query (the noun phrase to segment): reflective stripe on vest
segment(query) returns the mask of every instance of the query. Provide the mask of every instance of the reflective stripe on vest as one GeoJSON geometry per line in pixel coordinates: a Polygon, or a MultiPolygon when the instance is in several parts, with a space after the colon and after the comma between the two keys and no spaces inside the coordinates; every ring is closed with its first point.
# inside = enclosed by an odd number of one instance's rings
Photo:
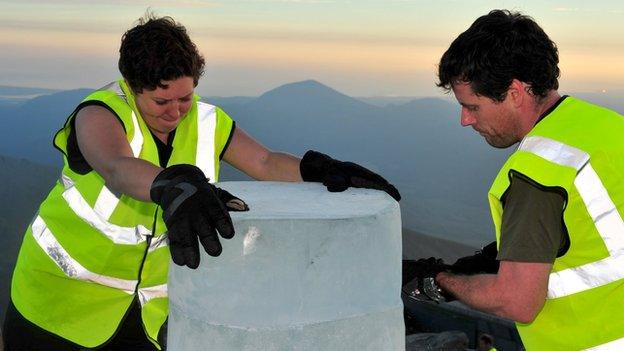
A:
{"type": "Polygon", "coordinates": [[[624,222],[598,175],[593,168],[589,159],[589,154],[581,150],[545,137],[532,136],[527,138],[519,145],[519,150],[532,153],[554,163],[576,169],[577,173],[574,183],[610,255],[604,259],[583,265],[551,273],[549,278],[548,297],[552,299],[562,297],[608,284],[624,278],[624,222]]]}
{"type": "Polygon", "coordinates": [[[115,278],[94,273],[88,270],[72,257],[69,254],[60,244],[47,227],[43,219],[38,215],[32,223],[32,233],[37,243],[68,277],[80,280],[87,281],[113,288],[121,290],[129,294],[133,294],[138,282],[137,280],[127,280],[115,278]]]}
{"type": "Polygon", "coordinates": [[[139,288],[138,295],[141,306],[145,305],[149,301],[155,298],[164,298],[168,297],[167,284],[164,284],[145,288],[139,288]]]}
{"type": "MultiPolygon", "coordinates": [[[[50,231],[41,217],[37,216],[32,224],[32,233],[35,240],[44,251],[69,278],[90,282],[117,289],[131,295],[133,294],[139,281],[121,279],[94,273],[86,269],[65,250],[50,231]]],[[[167,297],[167,285],[163,284],[157,286],[140,288],[138,291],[139,300],[142,306],[152,299],[162,297],[167,297]]]]}
{"type": "Polygon", "coordinates": [[[622,338],[604,344],[589,348],[584,350],[585,351],[619,351],[624,350],[624,338],[622,338]]]}
{"type": "Polygon", "coordinates": [[[122,227],[110,223],[95,211],[89,205],[82,195],[74,185],[73,181],[68,177],[62,174],[62,181],[65,187],[65,190],[62,195],[68,205],[76,215],[86,222],[91,226],[96,229],[116,244],[123,244],[136,245],[146,240],[146,236],[151,235],[151,230],[141,225],[134,227],[122,227]]]}
{"type": "Polygon", "coordinates": [[[211,183],[214,183],[216,179],[215,170],[215,162],[214,153],[215,147],[214,143],[216,130],[216,123],[217,119],[215,106],[207,104],[201,102],[197,102],[198,118],[198,142],[196,150],[196,166],[202,170],[211,183]]]}
{"type": "MultiPolygon", "coordinates": [[[[114,194],[108,187],[104,186],[101,191],[95,203],[94,208],[98,214],[106,219],[110,218],[114,210],[117,206],[119,202],[119,197],[114,194]]],[[[140,130],[139,123],[136,114],[132,110],[131,117],[135,132],[132,139],[129,144],[135,158],[139,158],[143,143],[143,136],[140,130]]],[[[100,91],[107,90],[114,92],[127,103],[127,98],[118,82],[114,82],[100,89],[100,91]]]]}

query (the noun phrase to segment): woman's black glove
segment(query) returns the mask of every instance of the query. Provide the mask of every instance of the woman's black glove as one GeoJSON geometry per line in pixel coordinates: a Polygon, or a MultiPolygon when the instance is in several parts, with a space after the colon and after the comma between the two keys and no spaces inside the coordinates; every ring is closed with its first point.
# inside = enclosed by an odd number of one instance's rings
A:
{"type": "Polygon", "coordinates": [[[304,181],[313,182],[322,182],[330,192],[340,192],[345,190],[349,187],[366,188],[381,190],[386,192],[398,202],[401,198],[399,192],[394,186],[386,181],[383,177],[361,166],[351,162],[344,162],[333,159],[327,155],[312,150],[308,150],[300,162],[300,172],[304,181]]]}
{"type": "Polygon", "coordinates": [[[196,166],[186,164],[170,166],[159,173],[152,184],[150,192],[151,199],[163,209],[163,218],[167,226],[170,250],[174,263],[194,269],[198,267],[200,261],[198,239],[207,253],[212,256],[219,256],[222,248],[217,235],[217,230],[224,239],[231,239],[234,235],[234,229],[228,210],[243,211],[248,210],[247,205],[240,199],[235,197],[226,191],[218,188],[209,183],[202,171],[196,166]]]}

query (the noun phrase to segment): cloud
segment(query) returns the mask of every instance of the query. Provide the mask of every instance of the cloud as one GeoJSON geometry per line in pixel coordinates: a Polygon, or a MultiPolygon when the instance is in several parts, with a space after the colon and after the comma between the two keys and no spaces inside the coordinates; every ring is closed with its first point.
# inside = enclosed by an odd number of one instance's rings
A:
{"type": "MultiPolygon", "coordinates": [[[[127,6],[152,7],[156,7],[177,8],[181,7],[200,8],[206,8],[221,5],[221,3],[217,1],[207,0],[178,0],[174,1],[160,0],[148,1],[126,0],[93,0],[88,2],[88,6],[99,5],[104,5],[108,6],[112,5],[127,6]]],[[[67,5],[76,6],[76,2],[68,0],[9,0],[4,3],[11,3],[23,5],[24,4],[60,5],[67,5]]]]}
{"type": "Polygon", "coordinates": [[[100,3],[109,5],[110,4],[129,5],[157,7],[170,7],[174,8],[178,7],[203,8],[215,7],[222,4],[216,1],[204,0],[184,0],[168,1],[164,0],[148,1],[119,0],[114,0],[112,1],[97,1],[100,3]]]}
{"type": "Polygon", "coordinates": [[[351,1],[347,1],[325,0],[243,0],[238,2],[241,3],[272,3],[295,4],[324,4],[345,3],[351,3],[351,1]]]}
{"type": "Polygon", "coordinates": [[[607,9],[589,8],[567,7],[556,7],[552,9],[552,10],[556,12],[571,12],[594,13],[602,13],[615,14],[619,15],[620,14],[624,14],[624,10],[620,9],[607,9]]]}
{"type": "Polygon", "coordinates": [[[562,7],[557,7],[552,9],[554,10],[552,11],[559,12],[577,12],[581,9],[578,8],[562,7]]]}

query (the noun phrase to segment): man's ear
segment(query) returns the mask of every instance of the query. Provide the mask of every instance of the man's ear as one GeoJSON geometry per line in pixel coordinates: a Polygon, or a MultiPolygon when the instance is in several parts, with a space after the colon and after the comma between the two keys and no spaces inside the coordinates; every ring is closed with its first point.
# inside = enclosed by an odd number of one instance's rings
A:
{"type": "Polygon", "coordinates": [[[507,95],[514,107],[519,108],[521,107],[528,97],[528,86],[526,83],[522,82],[517,79],[513,79],[508,89],[507,95]]]}

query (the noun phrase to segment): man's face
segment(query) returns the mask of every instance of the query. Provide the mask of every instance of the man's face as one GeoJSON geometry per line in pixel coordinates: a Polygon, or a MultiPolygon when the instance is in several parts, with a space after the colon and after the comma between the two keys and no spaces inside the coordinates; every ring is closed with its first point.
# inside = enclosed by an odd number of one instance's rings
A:
{"type": "Polygon", "coordinates": [[[456,83],[452,87],[455,96],[462,107],[460,120],[462,126],[470,126],[482,136],[484,137],[488,144],[497,148],[505,148],[514,144],[519,141],[520,127],[519,122],[516,116],[509,95],[502,102],[498,102],[486,97],[476,95],[472,89],[469,83],[456,83]]]}

